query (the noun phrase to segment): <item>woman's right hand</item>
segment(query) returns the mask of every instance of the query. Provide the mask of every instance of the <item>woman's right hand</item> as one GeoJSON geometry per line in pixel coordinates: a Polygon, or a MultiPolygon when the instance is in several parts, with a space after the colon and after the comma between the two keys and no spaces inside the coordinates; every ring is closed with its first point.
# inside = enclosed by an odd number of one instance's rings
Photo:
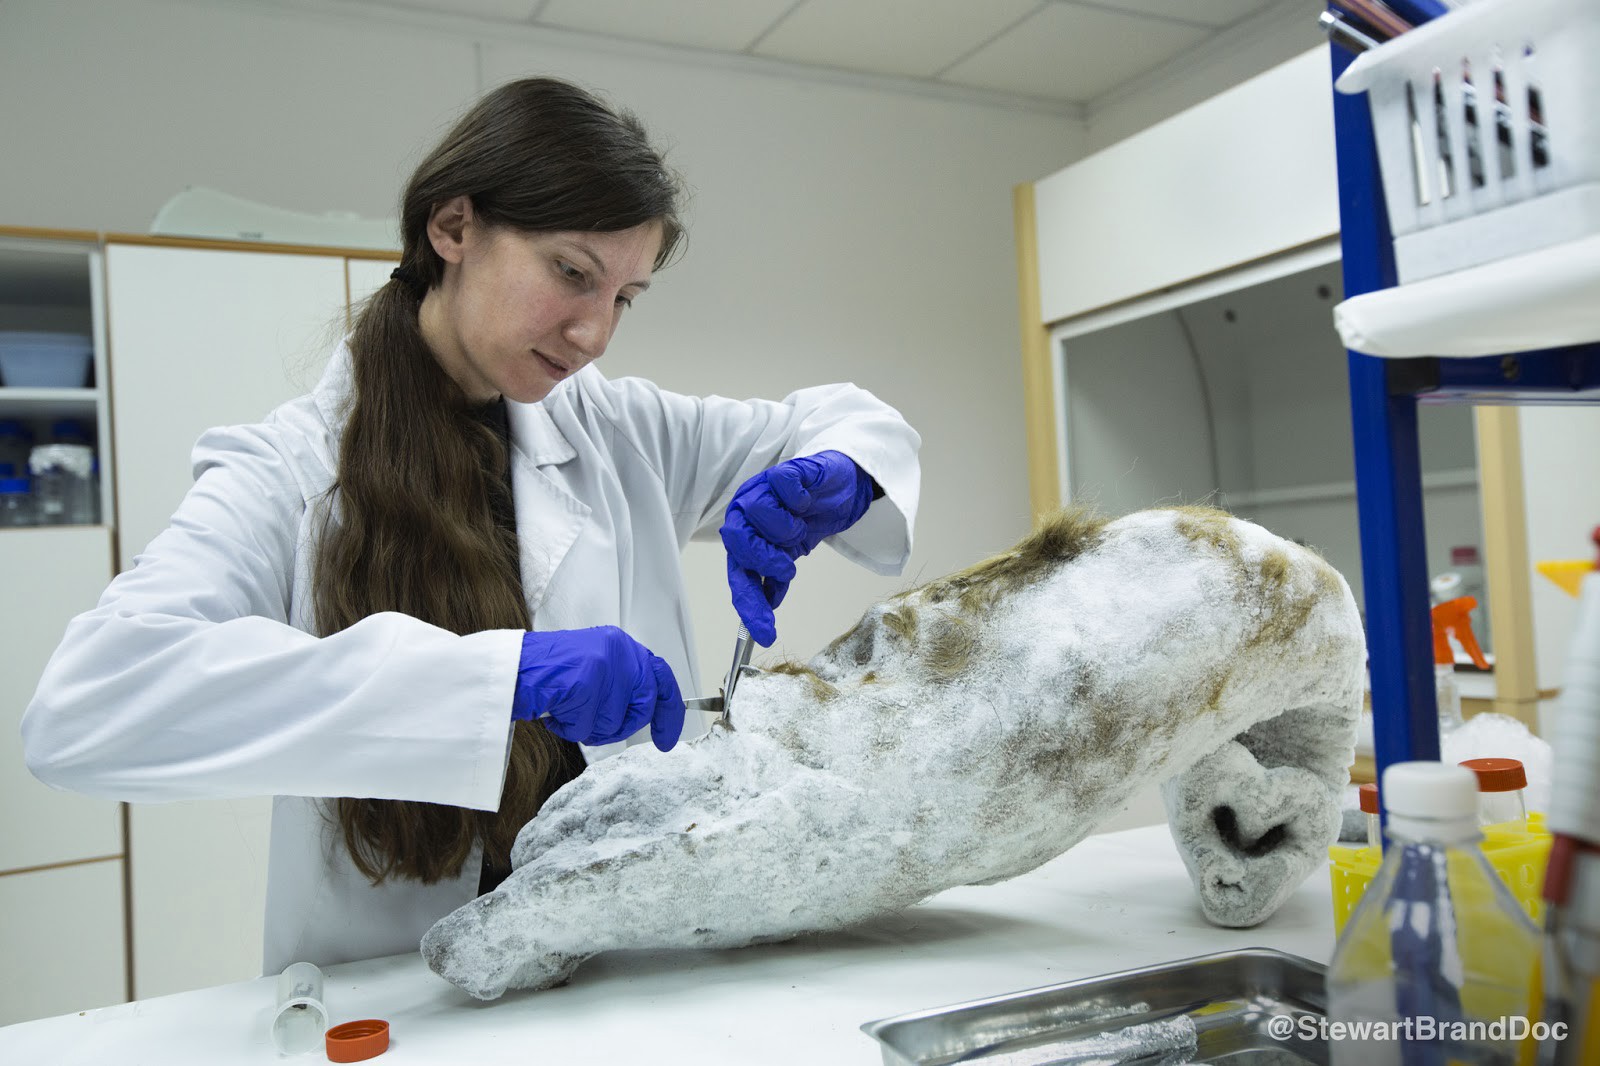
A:
{"type": "Polygon", "coordinates": [[[622,741],[649,723],[654,745],[663,752],[672,748],[682,733],[686,708],[673,673],[667,663],[617,627],[605,626],[583,629],[525,633],[512,710],[513,720],[541,720],[558,737],[593,747],[622,741]]]}

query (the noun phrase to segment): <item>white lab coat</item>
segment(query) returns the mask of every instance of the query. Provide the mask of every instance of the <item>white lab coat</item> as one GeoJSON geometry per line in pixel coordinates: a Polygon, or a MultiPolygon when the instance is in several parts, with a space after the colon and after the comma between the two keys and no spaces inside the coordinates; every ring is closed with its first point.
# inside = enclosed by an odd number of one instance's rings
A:
{"type": "MultiPolygon", "coordinates": [[[[314,392],[277,408],[262,424],[208,430],[194,448],[195,483],[165,531],[109,586],[96,607],[71,622],[21,723],[28,766],[42,781],[88,794],[134,803],[274,795],[263,972],[301,959],[324,965],[414,950],[430,924],[475,896],[482,856],[475,852],[454,880],[432,885],[396,880],[374,887],[354,868],[318,797],[374,797],[496,810],[502,789],[521,631],[500,630],[460,636],[398,613],[379,613],[325,639],[312,636],[312,549],[335,462],[350,378],[349,351],[341,346],[314,392]]],[[[701,692],[679,552],[693,535],[714,536],[731,494],[745,478],[785,458],[835,449],[850,455],[886,492],[853,528],[829,540],[836,550],[878,574],[897,574],[908,559],[919,491],[918,436],[894,410],[852,385],[799,390],[780,403],[681,396],[638,379],[608,380],[591,364],[536,404],[509,404],[512,476],[523,586],[536,630],[618,625],[670,663],[686,696],[701,692]]],[[[624,745],[584,751],[591,761],[624,745]]]]}

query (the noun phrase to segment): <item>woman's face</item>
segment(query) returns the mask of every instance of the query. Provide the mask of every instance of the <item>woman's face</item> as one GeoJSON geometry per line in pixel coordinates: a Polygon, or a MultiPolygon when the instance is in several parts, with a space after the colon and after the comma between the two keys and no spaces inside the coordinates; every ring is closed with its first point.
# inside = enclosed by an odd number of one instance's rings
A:
{"type": "Polygon", "coordinates": [[[560,382],[603,354],[627,306],[648,287],[663,234],[659,222],[613,232],[525,232],[504,227],[488,227],[475,217],[469,199],[460,197],[438,207],[429,223],[429,238],[446,264],[442,282],[426,294],[420,310],[420,328],[444,368],[475,403],[502,397],[525,404],[540,401],[560,382]]]}

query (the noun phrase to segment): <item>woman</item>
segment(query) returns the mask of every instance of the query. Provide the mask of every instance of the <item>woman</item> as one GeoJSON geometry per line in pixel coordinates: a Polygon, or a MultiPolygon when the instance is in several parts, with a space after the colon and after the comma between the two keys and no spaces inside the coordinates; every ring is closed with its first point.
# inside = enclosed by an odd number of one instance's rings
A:
{"type": "Polygon", "coordinates": [[[918,491],[917,436],[894,411],[851,385],[801,390],[779,403],[676,396],[638,379],[608,381],[594,367],[626,310],[681,243],[677,183],[635,121],[561,81],[530,78],[490,92],[419,166],[403,195],[401,267],[365,307],[313,393],[278,408],[261,424],[208,431],[195,448],[196,481],[170,525],[65,635],[23,720],[29,766],[45,782],[127,802],[274,795],[264,972],[300,959],[326,964],[413,950],[428,925],[505,877],[516,831],[589,761],[648,738],[664,752],[677,742],[685,718],[679,677],[699,692],[678,555],[688,538],[722,528],[736,610],[764,645],[796,559],[829,536],[844,555],[882,574],[904,566],[918,491]]]}

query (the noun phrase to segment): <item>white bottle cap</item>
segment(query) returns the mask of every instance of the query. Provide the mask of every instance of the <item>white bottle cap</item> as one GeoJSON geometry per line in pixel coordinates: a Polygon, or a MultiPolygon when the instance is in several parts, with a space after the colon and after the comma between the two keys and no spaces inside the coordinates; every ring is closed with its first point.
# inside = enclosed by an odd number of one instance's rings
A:
{"type": "Polygon", "coordinates": [[[1380,792],[1388,815],[1390,832],[1406,839],[1434,838],[1457,839],[1477,835],[1478,785],[1476,775],[1465,767],[1437,762],[1405,762],[1389,766],[1384,772],[1380,792]]]}

